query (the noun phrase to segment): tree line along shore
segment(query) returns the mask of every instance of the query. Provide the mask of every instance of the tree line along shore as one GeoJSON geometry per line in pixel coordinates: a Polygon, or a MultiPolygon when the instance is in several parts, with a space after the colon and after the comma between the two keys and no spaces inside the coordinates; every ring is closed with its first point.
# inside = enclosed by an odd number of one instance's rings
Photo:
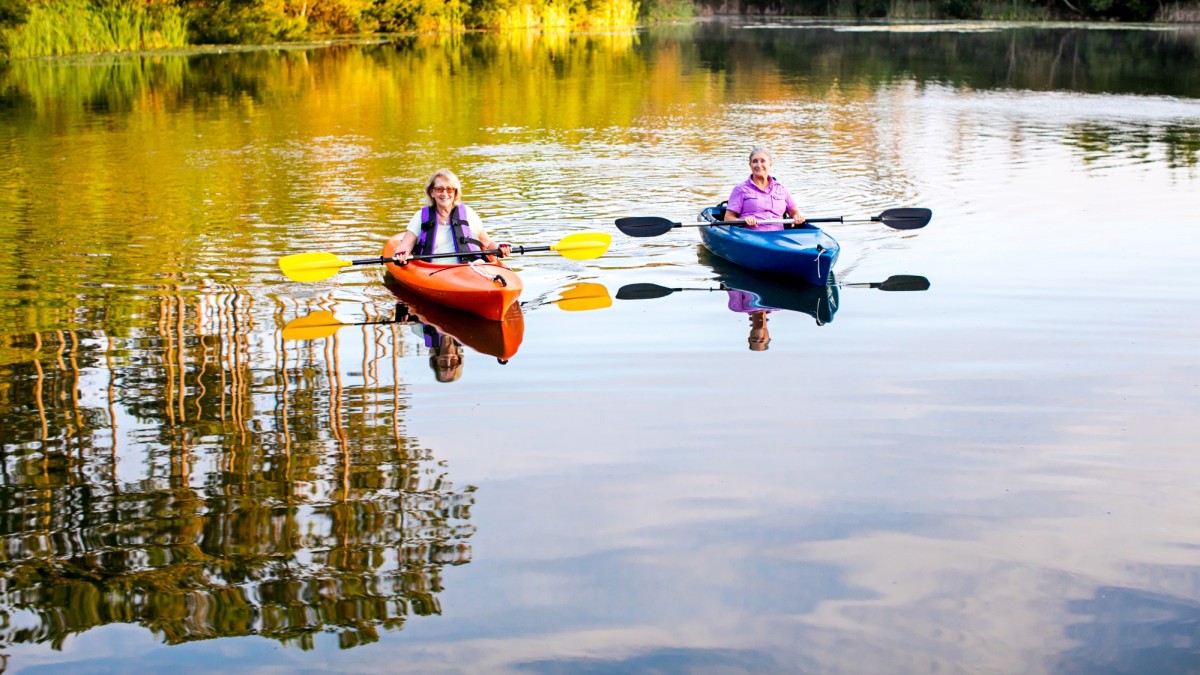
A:
{"type": "Polygon", "coordinates": [[[1168,2],[1161,0],[0,0],[0,58],[13,59],[70,54],[150,50],[209,44],[265,44],[320,38],[419,32],[453,32],[469,30],[624,30],[640,24],[685,20],[698,16],[793,16],[840,19],[1051,21],[1057,20],[1200,23],[1200,1],[1168,2]]]}

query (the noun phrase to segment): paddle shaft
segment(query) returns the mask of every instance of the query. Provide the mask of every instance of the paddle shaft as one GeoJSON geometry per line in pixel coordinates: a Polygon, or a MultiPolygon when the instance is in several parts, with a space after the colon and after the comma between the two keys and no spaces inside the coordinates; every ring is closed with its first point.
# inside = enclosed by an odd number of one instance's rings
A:
{"type": "MultiPolygon", "coordinates": [[[[918,229],[928,223],[932,216],[932,212],[928,209],[922,208],[894,208],[886,210],[879,215],[865,218],[825,217],[807,218],[800,224],[811,223],[840,223],[863,222],[879,222],[896,229],[918,229]]],[[[736,225],[744,225],[746,220],[731,220],[729,221],[718,221],[712,224],[736,225]]],[[[780,220],[757,220],[758,223],[794,223],[794,220],[782,219],[780,220]]]]}
{"type": "MultiPolygon", "coordinates": [[[[877,216],[866,218],[850,219],[839,216],[835,217],[807,218],[798,224],[817,223],[827,223],[874,222],[881,222],[881,218],[877,216]]],[[[746,220],[715,221],[710,223],[674,223],[675,227],[733,226],[744,226],[748,224],[746,220]]],[[[793,219],[758,219],[755,224],[797,224],[793,219]]]]}
{"type": "MultiPolygon", "coordinates": [[[[734,220],[688,223],[676,222],[660,217],[624,217],[616,220],[616,227],[626,235],[637,237],[650,237],[662,235],[674,228],[691,227],[742,226],[748,225],[745,220],[734,220]]],[[[842,216],[813,218],[807,219],[800,224],[819,223],[878,222],[894,229],[903,230],[918,229],[927,225],[933,213],[927,208],[897,208],[887,210],[879,215],[866,218],[849,219],[842,216]]],[[[790,219],[764,219],[755,221],[759,224],[793,224],[797,221],[790,219]]]]}
{"type": "MultiPolygon", "coordinates": [[[[500,248],[477,251],[453,252],[410,256],[407,260],[424,260],[472,255],[497,255],[501,253],[500,248]]],[[[383,264],[395,262],[393,258],[380,256],[375,258],[367,258],[348,261],[351,265],[383,264]]],[[[547,251],[554,250],[552,246],[510,246],[511,253],[518,254],[523,254],[531,252],[547,251]]]]}

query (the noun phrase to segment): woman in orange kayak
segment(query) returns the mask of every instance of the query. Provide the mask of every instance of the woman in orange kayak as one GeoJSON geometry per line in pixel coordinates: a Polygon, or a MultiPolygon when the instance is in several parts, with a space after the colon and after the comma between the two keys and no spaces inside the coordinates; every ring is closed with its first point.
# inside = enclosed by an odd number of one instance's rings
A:
{"type": "Polygon", "coordinates": [[[398,264],[404,264],[410,255],[462,252],[458,262],[466,262],[478,258],[470,252],[491,249],[499,249],[502,257],[509,255],[512,248],[507,244],[496,244],[486,232],[481,219],[475,210],[461,201],[462,194],[461,183],[456,175],[446,167],[435,171],[426,184],[426,206],[414,214],[398,247],[393,254],[393,260],[398,264]]]}

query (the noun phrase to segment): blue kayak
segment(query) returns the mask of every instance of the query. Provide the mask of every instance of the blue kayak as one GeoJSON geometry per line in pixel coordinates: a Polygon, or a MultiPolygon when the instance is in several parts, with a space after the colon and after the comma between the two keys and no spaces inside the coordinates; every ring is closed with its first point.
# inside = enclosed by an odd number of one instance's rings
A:
{"type": "MultiPolygon", "coordinates": [[[[740,226],[705,226],[700,228],[703,244],[717,256],[751,270],[771,274],[801,279],[810,284],[821,286],[827,285],[841,247],[836,240],[815,226],[804,224],[791,229],[771,231],[761,231],[740,226]]],[[[703,222],[721,222],[724,205],[704,209],[700,214],[703,222]]]]}
{"type": "Polygon", "coordinates": [[[798,283],[792,278],[758,273],[720,258],[702,246],[699,250],[699,262],[713,270],[716,279],[727,291],[739,291],[746,294],[749,300],[748,310],[785,310],[807,314],[816,320],[817,325],[823,325],[831,322],[839,306],[839,286],[835,282],[824,286],[798,283]]]}

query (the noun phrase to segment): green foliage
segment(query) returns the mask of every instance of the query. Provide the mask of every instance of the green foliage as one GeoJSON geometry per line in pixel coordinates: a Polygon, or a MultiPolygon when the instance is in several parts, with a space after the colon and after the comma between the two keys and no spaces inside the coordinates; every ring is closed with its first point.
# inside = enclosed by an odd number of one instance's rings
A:
{"type": "Polygon", "coordinates": [[[262,44],[321,36],[406,32],[454,32],[470,29],[511,30],[539,29],[543,30],[606,29],[629,27],[639,22],[658,23],[688,19],[700,14],[731,12],[760,15],[822,16],[845,19],[933,19],[1044,20],[1066,17],[1116,21],[1198,20],[1200,4],[1165,5],[1159,0],[645,0],[640,3],[635,0],[0,0],[0,53],[13,57],[176,47],[192,44],[262,44]]]}
{"type": "MultiPolygon", "coordinates": [[[[828,0],[828,4],[822,4],[819,8],[810,0],[797,0],[791,2],[784,0],[774,13],[819,16],[829,15],[838,18],[848,19],[863,18],[888,18],[898,7],[900,16],[908,16],[914,13],[907,5],[888,0],[828,0]]],[[[770,0],[747,0],[755,3],[764,4],[770,0]]]]}
{"type": "Polygon", "coordinates": [[[28,5],[26,13],[16,12],[12,3],[5,5],[4,17],[23,17],[23,22],[0,30],[7,53],[13,57],[27,57],[48,55],[124,51],[184,46],[186,42],[183,17],[178,8],[163,3],[107,0],[62,0],[58,2],[39,2],[28,5]]]}
{"type": "Polygon", "coordinates": [[[255,44],[270,43],[278,40],[297,39],[303,35],[308,27],[306,18],[303,14],[296,16],[288,15],[285,0],[180,0],[180,4],[188,9],[188,27],[192,43],[239,44],[255,44]]]}
{"type": "MultiPolygon", "coordinates": [[[[1042,21],[1065,18],[1080,18],[1094,20],[1139,21],[1162,20],[1166,21],[1193,22],[1200,20],[1200,4],[1193,0],[1184,5],[1168,5],[1159,0],[690,0],[698,13],[735,13],[757,15],[817,16],[844,19],[880,18],[897,19],[970,19],[1042,21]]],[[[645,15],[650,19],[654,4],[653,0],[645,15]]]]}
{"type": "Polygon", "coordinates": [[[1158,1],[1144,0],[1072,0],[1065,3],[1070,9],[1087,18],[1124,20],[1125,21],[1147,21],[1153,19],[1160,7],[1158,1]]]}
{"type": "Polygon", "coordinates": [[[550,0],[546,1],[524,0],[476,0],[469,7],[466,23],[470,27],[506,30],[538,29],[564,31],[579,28],[613,28],[634,26],[637,19],[638,3],[630,0],[550,0]]]}
{"type": "Polygon", "coordinates": [[[937,4],[938,11],[944,16],[948,18],[961,19],[967,19],[980,16],[980,5],[979,0],[939,0],[937,4]]]}
{"type": "Polygon", "coordinates": [[[586,18],[578,24],[594,28],[610,28],[633,25],[636,21],[638,10],[638,3],[630,0],[588,0],[586,4],[586,18]]]}
{"type": "Polygon", "coordinates": [[[684,20],[694,17],[697,9],[691,0],[648,0],[641,5],[643,19],[649,23],[660,23],[684,20]]]}
{"type": "Polygon", "coordinates": [[[307,10],[306,20],[312,33],[353,34],[375,31],[379,24],[373,11],[375,3],[371,0],[313,0],[302,4],[302,11],[307,10]]]}
{"type": "Polygon", "coordinates": [[[1047,21],[1054,18],[1053,13],[1049,6],[1036,0],[978,0],[978,13],[963,18],[980,18],[997,21],[1047,21]]]}
{"type": "Polygon", "coordinates": [[[1177,3],[1164,4],[1159,10],[1155,18],[1156,21],[1178,23],[1195,23],[1200,24],[1200,3],[1185,4],[1177,3]]]}
{"type": "MultiPolygon", "coordinates": [[[[301,38],[314,35],[415,31],[420,32],[459,31],[469,27],[501,27],[504,17],[512,14],[511,8],[502,2],[455,0],[311,0],[304,2],[295,0],[180,0],[190,11],[192,35],[196,41],[218,43],[258,43],[301,38]]],[[[561,0],[542,5],[551,11],[562,4],[561,0]]]]}
{"type": "Polygon", "coordinates": [[[441,21],[441,12],[445,5],[444,0],[379,0],[370,12],[380,29],[386,32],[403,32],[407,31],[428,32],[435,31],[441,21]]]}
{"type": "Polygon", "coordinates": [[[889,14],[891,8],[891,4],[890,0],[855,0],[854,4],[857,16],[869,18],[886,18],[889,14]]]}
{"type": "Polygon", "coordinates": [[[0,27],[6,27],[18,25],[24,23],[28,16],[30,10],[29,3],[24,0],[0,0],[0,27]]]}

